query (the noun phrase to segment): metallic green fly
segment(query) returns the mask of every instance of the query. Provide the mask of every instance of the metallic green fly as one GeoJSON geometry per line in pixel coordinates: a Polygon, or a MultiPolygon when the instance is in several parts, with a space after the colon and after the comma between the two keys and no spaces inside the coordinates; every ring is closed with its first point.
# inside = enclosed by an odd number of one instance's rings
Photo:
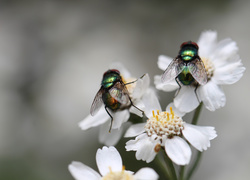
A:
{"type": "Polygon", "coordinates": [[[90,113],[93,117],[95,115],[103,104],[107,113],[110,117],[111,119],[111,123],[109,131],[110,132],[112,127],[113,119],[112,114],[108,111],[111,110],[112,112],[116,112],[116,111],[125,109],[130,107],[133,106],[137,109],[143,113],[145,113],[143,111],[134,105],[129,95],[129,93],[126,87],[126,85],[136,82],[137,80],[128,83],[124,83],[119,71],[115,69],[111,69],[111,70],[106,71],[103,76],[103,78],[101,82],[101,87],[97,93],[95,97],[91,106],[90,113]]]}
{"type": "Polygon", "coordinates": [[[181,44],[179,53],[177,57],[172,61],[164,72],[161,77],[162,82],[166,83],[171,81],[171,80],[175,79],[180,88],[179,89],[180,91],[181,85],[194,85],[195,87],[195,94],[199,85],[205,85],[207,82],[207,75],[204,64],[198,54],[198,49],[199,49],[198,45],[194,42],[190,41],[188,41],[181,44]]]}

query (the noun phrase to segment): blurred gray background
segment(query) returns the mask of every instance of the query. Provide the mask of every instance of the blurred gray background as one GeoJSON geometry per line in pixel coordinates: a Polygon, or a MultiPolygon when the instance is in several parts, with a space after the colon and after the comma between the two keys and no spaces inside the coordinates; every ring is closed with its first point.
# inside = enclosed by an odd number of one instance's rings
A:
{"type": "MultiPolygon", "coordinates": [[[[94,128],[84,132],[80,130],[77,123],[87,116],[93,99],[100,86],[102,75],[112,62],[118,61],[123,63],[135,77],[139,77],[147,71],[150,75],[153,86],[153,76],[163,72],[156,66],[158,55],[163,54],[175,57],[182,42],[189,40],[197,41],[202,31],[211,29],[217,31],[219,40],[229,37],[238,43],[239,53],[247,70],[241,80],[233,85],[223,87],[228,100],[225,107],[214,112],[203,109],[199,124],[215,126],[218,134],[217,138],[212,141],[212,146],[204,154],[202,162],[193,180],[226,180],[249,179],[250,157],[249,128],[250,124],[249,111],[249,92],[250,86],[248,69],[250,65],[249,57],[250,7],[250,1],[246,0],[176,1],[135,1],[131,0],[95,1],[87,1],[65,0],[57,1],[1,0],[0,5],[0,179],[13,180],[21,179],[30,180],[69,180],[73,179],[67,168],[68,164],[74,160],[80,161],[96,169],[95,156],[96,150],[102,146],[98,141],[98,128],[94,128]]],[[[137,171],[140,167],[149,165],[141,161],[135,161],[134,152],[125,152],[124,147],[126,140],[123,139],[117,147],[122,154],[126,168],[132,170],[137,171]]],[[[174,94],[170,93],[159,92],[160,101],[163,108],[171,101],[174,94]]]]}

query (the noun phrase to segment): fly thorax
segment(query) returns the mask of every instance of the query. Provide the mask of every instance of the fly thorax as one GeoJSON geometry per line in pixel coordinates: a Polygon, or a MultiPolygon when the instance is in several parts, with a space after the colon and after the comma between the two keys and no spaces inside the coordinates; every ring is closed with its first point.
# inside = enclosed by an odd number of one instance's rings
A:
{"type": "Polygon", "coordinates": [[[144,126],[146,132],[149,137],[153,137],[155,141],[156,140],[159,139],[161,143],[164,138],[171,138],[174,136],[181,136],[182,134],[181,132],[184,127],[183,126],[184,121],[183,121],[181,117],[177,116],[172,109],[172,107],[170,107],[170,112],[159,112],[159,109],[156,114],[154,113],[156,112],[152,111],[153,115],[152,117],[148,119],[146,124],[145,127],[144,126]]]}
{"type": "Polygon", "coordinates": [[[183,47],[180,51],[180,55],[182,59],[182,60],[187,61],[193,60],[196,56],[197,58],[198,52],[198,50],[196,48],[187,46],[188,47],[183,47]]]}
{"type": "Polygon", "coordinates": [[[134,179],[133,175],[125,171],[125,168],[124,165],[122,171],[117,171],[113,172],[110,166],[109,169],[109,173],[107,173],[104,177],[103,176],[101,180],[134,180],[134,179]]]}
{"type": "Polygon", "coordinates": [[[210,59],[206,58],[201,58],[205,67],[205,68],[207,75],[208,80],[210,80],[212,78],[215,68],[213,63],[210,59]]]}
{"type": "Polygon", "coordinates": [[[109,74],[105,76],[104,75],[102,82],[102,84],[101,85],[105,88],[109,88],[113,86],[115,82],[119,80],[120,76],[116,74],[109,74]]]}

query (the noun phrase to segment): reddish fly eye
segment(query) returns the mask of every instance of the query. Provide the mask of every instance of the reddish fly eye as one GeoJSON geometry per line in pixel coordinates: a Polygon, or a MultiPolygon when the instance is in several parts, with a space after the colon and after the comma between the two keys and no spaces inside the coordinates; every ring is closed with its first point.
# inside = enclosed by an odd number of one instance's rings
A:
{"type": "Polygon", "coordinates": [[[120,74],[120,71],[116,69],[110,69],[111,72],[115,72],[119,74],[120,74]]]}
{"type": "Polygon", "coordinates": [[[104,73],[104,76],[111,73],[116,73],[120,75],[120,71],[116,69],[111,69],[107,71],[104,73]]]}
{"type": "Polygon", "coordinates": [[[197,43],[193,42],[190,43],[193,45],[198,49],[198,47],[197,43]]]}
{"type": "Polygon", "coordinates": [[[186,41],[188,42],[183,42],[180,47],[182,48],[184,46],[188,45],[192,45],[196,47],[198,50],[198,46],[197,43],[196,43],[192,41],[186,41]]]}

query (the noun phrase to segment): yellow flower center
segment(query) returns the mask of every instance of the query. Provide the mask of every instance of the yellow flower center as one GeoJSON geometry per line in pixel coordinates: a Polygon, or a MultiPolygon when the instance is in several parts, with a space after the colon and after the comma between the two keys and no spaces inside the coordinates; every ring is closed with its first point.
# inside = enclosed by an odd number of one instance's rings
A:
{"type": "Polygon", "coordinates": [[[154,111],[152,111],[153,115],[152,117],[148,119],[146,124],[145,126],[145,130],[148,136],[157,135],[156,139],[160,139],[161,142],[164,136],[170,138],[174,136],[179,136],[181,135],[181,131],[183,128],[183,123],[184,123],[181,117],[175,115],[174,110],[173,112],[172,107],[170,107],[170,112],[162,112],[160,113],[158,109],[156,115],[154,111]]]}
{"type": "Polygon", "coordinates": [[[128,172],[125,171],[125,168],[124,165],[122,171],[114,172],[112,170],[110,166],[109,168],[110,172],[103,177],[102,176],[102,180],[134,180],[134,179],[133,175],[128,173],[128,172]]]}
{"type": "Polygon", "coordinates": [[[215,68],[213,63],[210,59],[206,58],[201,58],[205,67],[205,68],[207,75],[208,80],[210,80],[212,78],[215,68]]]}

